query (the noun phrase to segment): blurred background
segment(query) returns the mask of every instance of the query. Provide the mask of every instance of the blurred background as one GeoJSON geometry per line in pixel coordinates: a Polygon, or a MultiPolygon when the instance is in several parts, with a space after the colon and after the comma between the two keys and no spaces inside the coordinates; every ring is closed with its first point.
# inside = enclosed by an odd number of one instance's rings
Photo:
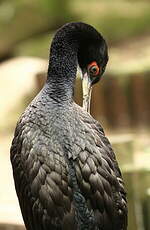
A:
{"type": "MultiPolygon", "coordinates": [[[[96,119],[100,121],[115,150],[120,166],[122,170],[128,196],[129,218],[129,230],[146,230],[150,229],[150,89],[150,2],[145,0],[106,0],[41,0],[0,0],[0,147],[0,229],[23,229],[23,223],[14,188],[9,157],[9,150],[16,122],[22,112],[41,88],[45,81],[48,62],[49,50],[50,43],[54,33],[60,26],[67,22],[74,21],[82,21],[93,25],[96,29],[104,35],[109,47],[109,61],[106,72],[100,83],[94,86],[92,98],[92,114],[96,119]]],[[[80,81],[78,77],[76,84],[75,99],[80,105],[82,98],[80,81]]]]}

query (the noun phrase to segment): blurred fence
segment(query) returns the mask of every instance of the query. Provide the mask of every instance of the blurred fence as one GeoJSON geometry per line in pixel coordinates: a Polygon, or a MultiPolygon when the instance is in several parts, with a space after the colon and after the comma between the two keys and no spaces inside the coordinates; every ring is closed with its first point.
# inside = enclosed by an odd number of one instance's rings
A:
{"type": "MultiPolygon", "coordinates": [[[[149,127],[150,125],[150,92],[149,88],[150,82],[150,72],[146,72],[144,73],[130,74],[126,76],[121,76],[117,75],[117,76],[106,74],[102,78],[101,82],[97,84],[93,87],[91,107],[91,113],[94,118],[98,120],[106,126],[116,129],[125,128],[130,128],[149,127]]],[[[82,96],[81,87],[82,89],[80,78],[78,77],[76,82],[75,95],[75,100],[78,104],[82,105],[82,96]]],[[[45,81],[46,76],[43,74],[39,74],[37,79],[39,91],[43,85],[45,81]]]]}

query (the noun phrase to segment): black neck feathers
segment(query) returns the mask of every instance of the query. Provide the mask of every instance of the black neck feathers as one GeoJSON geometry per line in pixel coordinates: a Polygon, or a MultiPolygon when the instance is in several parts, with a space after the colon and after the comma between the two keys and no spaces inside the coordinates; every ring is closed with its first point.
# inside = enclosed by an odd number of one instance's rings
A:
{"type": "Polygon", "coordinates": [[[72,98],[74,82],[76,75],[77,67],[78,63],[81,68],[88,62],[88,49],[89,47],[90,51],[93,44],[99,43],[104,41],[101,35],[91,26],[87,24],[80,22],[75,23],[70,23],[65,25],[58,30],[55,35],[51,45],[50,51],[50,55],[48,71],[48,75],[47,82],[54,96],[55,95],[62,98],[72,98]]]}

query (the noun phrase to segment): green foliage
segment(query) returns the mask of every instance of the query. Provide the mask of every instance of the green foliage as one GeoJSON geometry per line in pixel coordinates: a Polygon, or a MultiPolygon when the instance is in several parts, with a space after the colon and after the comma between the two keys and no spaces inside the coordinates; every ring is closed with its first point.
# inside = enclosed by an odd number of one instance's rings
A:
{"type": "Polygon", "coordinates": [[[48,42],[49,35],[45,35],[49,30],[49,33],[65,23],[71,21],[83,21],[93,25],[100,31],[109,42],[109,43],[116,42],[128,39],[132,37],[140,35],[149,31],[150,11],[150,5],[144,1],[139,2],[131,1],[111,1],[113,0],[105,1],[101,1],[95,0],[91,1],[79,0],[74,1],[64,0],[14,0],[7,0],[3,1],[0,1],[0,31],[1,35],[0,40],[0,57],[12,51],[20,43],[18,51],[21,54],[37,55],[38,56],[47,57],[47,53],[45,48],[47,44],[43,38],[44,34],[48,42]],[[40,34],[41,39],[36,36],[40,34]],[[41,51],[43,46],[43,53],[41,51]]]}
{"type": "Polygon", "coordinates": [[[52,34],[48,33],[48,34],[38,36],[35,38],[28,39],[28,40],[23,42],[18,45],[17,46],[15,51],[16,55],[20,55],[20,56],[24,55],[25,56],[38,56],[43,58],[48,59],[49,53],[49,48],[52,37],[52,34]]]}
{"type": "Polygon", "coordinates": [[[113,42],[117,42],[123,39],[129,38],[149,31],[150,11],[150,6],[148,3],[144,2],[137,3],[133,3],[125,1],[114,1],[112,4],[112,1],[107,2],[107,3],[103,1],[96,1],[88,2],[80,1],[81,2],[77,1],[73,3],[73,9],[76,14],[80,17],[80,20],[82,20],[88,23],[92,24],[107,37],[109,41],[113,42]]]}

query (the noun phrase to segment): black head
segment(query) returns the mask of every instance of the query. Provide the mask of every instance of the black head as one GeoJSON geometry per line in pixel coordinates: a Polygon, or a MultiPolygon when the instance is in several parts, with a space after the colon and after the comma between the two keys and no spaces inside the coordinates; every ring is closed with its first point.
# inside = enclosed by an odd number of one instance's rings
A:
{"type": "Polygon", "coordinates": [[[82,71],[83,77],[87,74],[90,81],[92,85],[100,80],[101,77],[105,70],[107,62],[108,62],[108,54],[107,45],[100,33],[91,26],[86,24],[81,24],[81,29],[82,29],[84,25],[84,34],[83,32],[80,38],[80,43],[78,53],[78,63],[82,71]]]}
{"type": "Polygon", "coordinates": [[[96,29],[89,25],[84,23],[77,23],[78,27],[78,39],[79,43],[78,52],[77,57],[78,55],[78,63],[82,71],[82,78],[83,98],[83,107],[86,111],[90,112],[90,104],[92,85],[98,82],[100,79],[105,70],[107,62],[108,62],[108,54],[107,45],[105,41],[101,35],[96,29]]]}

